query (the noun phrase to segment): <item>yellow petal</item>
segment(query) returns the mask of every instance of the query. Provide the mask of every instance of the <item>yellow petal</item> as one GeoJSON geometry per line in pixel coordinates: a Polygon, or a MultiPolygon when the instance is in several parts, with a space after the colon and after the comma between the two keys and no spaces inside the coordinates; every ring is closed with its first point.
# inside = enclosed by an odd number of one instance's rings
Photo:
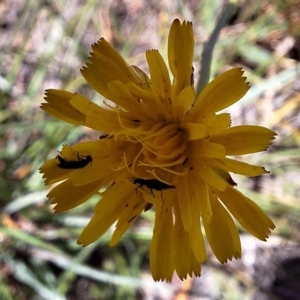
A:
{"type": "Polygon", "coordinates": [[[107,88],[107,84],[112,81],[118,80],[124,83],[130,81],[136,82],[135,78],[132,73],[131,69],[129,66],[121,56],[105,39],[101,38],[97,43],[92,46],[93,51],[89,59],[90,61],[87,66],[82,68],[81,72],[83,76],[90,85],[99,93],[103,96],[108,99],[113,100],[111,94],[107,88]]]}
{"type": "Polygon", "coordinates": [[[231,123],[231,119],[230,114],[226,113],[221,113],[223,114],[215,115],[213,122],[210,126],[208,133],[209,136],[215,135],[221,133],[225,130],[230,127],[231,123]]]}
{"type": "Polygon", "coordinates": [[[160,109],[162,108],[160,99],[158,95],[152,90],[145,89],[136,85],[131,82],[127,83],[128,88],[132,94],[133,95],[140,101],[142,98],[142,102],[141,102],[144,107],[144,108],[143,112],[148,115],[149,119],[151,118],[151,119],[155,118],[159,119],[160,115],[162,115],[164,119],[165,115],[161,114],[160,109]]]}
{"type": "Polygon", "coordinates": [[[194,48],[194,41],[192,23],[184,21],[181,25],[180,20],[175,19],[172,24],[170,30],[168,41],[168,53],[169,65],[172,73],[174,77],[173,85],[172,98],[175,98],[186,86],[191,85],[192,67],[194,48]]]}
{"type": "Polygon", "coordinates": [[[136,193],[133,193],[131,197],[127,201],[123,210],[123,211],[120,216],[116,225],[116,228],[113,234],[109,245],[111,246],[115,246],[119,241],[125,232],[133,225],[140,215],[144,209],[145,205],[145,203],[140,195],[136,193]]]}
{"type": "Polygon", "coordinates": [[[192,86],[187,86],[182,90],[178,96],[172,99],[174,122],[180,122],[184,119],[187,112],[195,97],[195,92],[192,86]]]}
{"type": "Polygon", "coordinates": [[[216,167],[227,171],[230,172],[247,176],[252,177],[259,176],[268,173],[264,167],[253,165],[240,161],[232,159],[224,158],[226,159],[218,159],[216,160],[212,159],[208,160],[208,161],[211,165],[216,167]]]}
{"type": "Polygon", "coordinates": [[[200,211],[196,209],[194,205],[192,205],[192,212],[193,224],[191,230],[187,233],[189,234],[189,238],[192,250],[196,259],[198,263],[203,263],[206,259],[206,252],[204,240],[203,235],[201,231],[200,218],[199,219],[200,213],[200,211]]]}
{"type": "MultiPolygon", "coordinates": [[[[99,155],[98,153],[100,148],[101,150],[100,154],[101,153],[103,155],[107,155],[110,153],[108,149],[107,150],[108,147],[106,141],[102,139],[103,140],[99,139],[100,140],[94,140],[82,142],[75,144],[70,147],[75,155],[79,154],[78,153],[82,156],[91,155],[96,155],[96,153],[99,155]]],[[[64,152],[64,147],[61,154],[64,155],[63,150],[64,152]]]]}
{"type": "Polygon", "coordinates": [[[58,118],[64,121],[72,124],[83,125],[85,122],[85,115],[79,111],[70,104],[70,100],[74,94],[63,90],[48,89],[45,93],[45,99],[48,103],[41,103],[41,109],[58,118]]]}
{"type": "Polygon", "coordinates": [[[212,167],[205,163],[201,160],[197,159],[198,160],[194,160],[193,168],[195,168],[190,172],[194,172],[196,177],[201,178],[204,182],[217,189],[221,191],[225,190],[228,184],[212,167]]]}
{"type": "Polygon", "coordinates": [[[103,38],[101,38],[96,42],[98,43],[93,44],[92,47],[93,52],[96,53],[100,54],[106,57],[110,60],[115,62],[116,64],[120,66],[120,71],[122,70],[124,73],[128,72],[127,68],[128,66],[124,59],[123,58],[116,49],[112,47],[112,45],[103,38]]]}
{"type": "Polygon", "coordinates": [[[143,113],[144,106],[139,102],[139,98],[133,95],[129,89],[127,85],[119,81],[111,81],[107,86],[108,89],[113,98],[115,103],[119,106],[125,109],[125,110],[133,113],[140,118],[143,117],[144,111],[143,113]]]}
{"type": "MultiPolygon", "coordinates": [[[[48,185],[61,181],[70,177],[73,172],[77,170],[73,169],[66,169],[59,167],[60,162],[57,157],[52,159],[51,159],[44,163],[40,168],[40,173],[44,173],[43,177],[45,180],[45,184],[48,185]]],[[[62,150],[60,154],[60,156],[68,161],[73,160],[77,160],[78,158],[78,152],[74,151],[70,146],[66,145],[64,145],[62,150]]]]}
{"type": "MultiPolygon", "coordinates": [[[[79,238],[77,242],[79,244],[85,246],[92,243],[103,235],[112,225],[118,218],[121,214],[125,207],[126,201],[134,191],[134,189],[131,185],[119,184],[116,183],[110,187],[103,193],[103,197],[97,204],[94,209],[95,214],[88,224],[84,229],[79,238]]],[[[79,189],[83,187],[79,187],[79,189]]]]}
{"type": "Polygon", "coordinates": [[[235,186],[237,185],[234,181],[229,173],[230,172],[225,171],[222,169],[217,168],[213,168],[217,174],[221,177],[230,185],[235,186]]]}
{"type": "MultiPolygon", "coordinates": [[[[72,182],[74,186],[83,186],[85,185],[101,179],[108,179],[105,181],[110,182],[114,175],[115,177],[117,173],[112,170],[112,165],[113,165],[119,160],[120,162],[120,155],[117,159],[115,156],[109,156],[106,158],[102,158],[98,159],[94,155],[92,163],[85,167],[86,168],[79,169],[72,173],[70,177],[72,182]]],[[[99,153],[98,156],[99,158],[99,153]]]]}
{"type": "Polygon", "coordinates": [[[215,143],[211,143],[210,141],[203,139],[199,141],[196,141],[193,143],[194,151],[197,153],[198,157],[202,157],[221,158],[225,158],[226,152],[225,148],[221,145],[215,143]]]}
{"type": "Polygon", "coordinates": [[[67,169],[63,169],[58,167],[59,161],[55,158],[52,159],[47,161],[40,167],[40,173],[44,174],[43,177],[44,180],[46,185],[50,185],[57,182],[67,179],[74,170],[67,169]]]}
{"type": "Polygon", "coordinates": [[[85,115],[91,114],[92,112],[97,111],[97,113],[101,114],[103,110],[103,108],[99,106],[87,98],[80,94],[76,93],[77,94],[74,94],[70,100],[70,104],[76,109],[85,115]]]}
{"type": "Polygon", "coordinates": [[[165,280],[171,282],[174,270],[174,261],[172,255],[170,255],[172,251],[171,246],[173,223],[173,216],[172,212],[171,207],[167,207],[159,204],[156,208],[156,215],[152,241],[151,240],[150,257],[150,267],[153,278],[156,281],[165,280]]]}
{"type": "Polygon", "coordinates": [[[201,270],[201,264],[196,261],[194,254],[191,248],[189,236],[188,232],[185,231],[183,227],[182,221],[180,216],[179,207],[175,204],[175,223],[173,231],[172,240],[172,247],[174,263],[176,272],[181,280],[186,279],[188,274],[193,275],[193,272],[196,276],[200,276],[201,270]]]}
{"type": "Polygon", "coordinates": [[[196,100],[195,104],[190,111],[189,116],[190,118],[197,117],[197,115],[204,115],[217,112],[233,104],[239,100],[245,95],[249,88],[248,84],[245,77],[242,77],[243,73],[242,68],[234,68],[218,76],[205,87],[196,100]]]}
{"type": "Polygon", "coordinates": [[[137,81],[141,83],[146,88],[151,89],[151,81],[147,74],[135,65],[131,65],[130,67],[133,72],[133,75],[138,78],[137,81]]]}
{"type": "Polygon", "coordinates": [[[64,212],[73,208],[81,204],[89,199],[92,195],[97,194],[98,190],[102,187],[103,183],[101,181],[97,181],[87,185],[79,187],[75,187],[70,180],[66,180],[55,187],[49,192],[47,196],[51,202],[51,204],[56,204],[54,211],[58,213],[64,212]]]}
{"type": "Polygon", "coordinates": [[[276,134],[276,133],[269,129],[259,126],[243,125],[229,128],[219,135],[211,136],[211,142],[220,144],[224,146],[226,150],[226,155],[239,155],[253,153],[263,151],[267,149],[276,134]]]}
{"type": "Polygon", "coordinates": [[[208,185],[202,180],[198,178],[194,172],[190,172],[189,177],[188,175],[189,181],[192,187],[191,189],[192,193],[191,194],[192,200],[191,200],[193,207],[195,211],[200,211],[201,215],[205,215],[205,219],[206,219],[208,223],[212,216],[212,212],[211,205],[209,197],[208,189],[208,185]]]}
{"type": "Polygon", "coordinates": [[[224,263],[235,258],[240,258],[241,254],[241,245],[238,231],[231,217],[224,207],[220,204],[218,200],[212,192],[210,192],[210,198],[212,210],[212,218],[209,220],[207,220],[205,215],[202,216],[203,223],[208,240],[212,250],[218,260],[222,263],[224,263]]]}
{"type": "Polygon", "coordinates": [[[178,204],[184,229],[187,232],[191,230],[193,223],[191,205],[190,201],[189,188],[186,177],[184,177],[180,180],[179,180],[177,185],[176,186],[178,200],[178,204]]]}
{"type": "Polygon", "coordinates": [[[60,152],[60,156],[67,161],[78,160],[78,157],[83,158],[87,156],[91,156],[92,160],[88,165],[82,168],[69,169],[65,169],[58,166],[60,163],[57,158],[52,159],[44,163],[40,168],[40,172],[44,173],[43,178],[45,178],[45,184],[48,185],[61,181],[70,177],[74,186],[84,185],[98,180],[112,173],[111,166],[117,161],[121,161],[121,155],[116,148],[117,155],[108,155],[115,153],[108,149],[108,145],[105,140],[96,140],[92,141],[78,143],[72,146],[64,145],[62,151],[60,152]]]}
{"type": "MultiPolygon", "coordinates": [[[[200,219],[200,214],[204,214],[209,215],[208,218],[211,217],[211,211],[210,204],[207,192],[207,186],[205,189],[204,185],[199,180],[195,181],[195,178],[189,174],[189,175],[185,181],[188,182],[188,187],[189,189],[188,194],[189,199],[188,203],[189,211],[184,215],[183,213],[186,209],[183,207],[185,203],[180,203],[180,199],[183,200],[183,198],[178,196],[179,202],[178,207],[176,211],[180,210],[180,215],[185,231],[187,231],[184,219],[189,215],[192,220],[189,222],[192,224],[187,233],[190,246],[188,246],[192,249],[194,258],[191,258],[192,264],[194,259],[198,262],[197,266],[199,267],[199,263],[202,263],[206,258],[206,252],[205,245],[203,237],[201,230],[200,219]],[[195,189],[195,185],[197,188],[195,189]]],[[[177,184],[175,189],[179,192],[182,187],[177,184]]]]}
{"type": "Polygon", "coordinates": [[[162,57],[158,51],[156,50],[150,50],[146,51],[146,57],[149,67],[150,74],[151,78],[152,88],[156,94],[157,93],[160,97],[162,101],[166,101],[165,106],[166,104],[169,108],[171,96],[171,84],[167,67],[162,57]]]}
{"type": "Polygon", "coordinates": [[[119,122],[118,114],[117,112],[106,109],[99,107],[101,108],[96,110],[98,111],[94,111],[86,117],[86,126],[97,130],[103,132],[111,133],[115,131],[121,130],[122,128],[119,122]]]}
{"type": "Polygon", "coordinates": [[[257,204],[250,199],[246,197],[236,189],[228,185],[228,188],[223,192],[216,192],[221,200],[226,206],[231,213],[248,232],[259,239],[265,241],[269,235],[271,230],[275,228],[275,226],[271,219],[267,216],[257,204]]]}
{"type": "Polygon", "coordinates": [[[181,129],[182,129],[186,131],[188,135],[188,140],[193,140],[202,139],[206,134],[206,126],[202,124],[192,123],[185,122],[181,124],[181,129]]]}
{"type": "MultiPolygon", "coordinates": [[[[70,175],[70,177],[74,186],[80,186],[91,183],[100,179],[105,178],[106,182],[110,182],[113,174],[117,175],[112,169],[115,164],[121,162],[121,154],[119,153],[117,148],[113,147],[116,142],[112,140],[108,141],[104,139],[79,143],[72,146],[73,151],[74,151],[82,156],[86,156],[88,155],[92,157],[92,162],[83,168],[74,170],[70,175]]],[[[119,142],[119,147],[121,144],[119,142]]]]}

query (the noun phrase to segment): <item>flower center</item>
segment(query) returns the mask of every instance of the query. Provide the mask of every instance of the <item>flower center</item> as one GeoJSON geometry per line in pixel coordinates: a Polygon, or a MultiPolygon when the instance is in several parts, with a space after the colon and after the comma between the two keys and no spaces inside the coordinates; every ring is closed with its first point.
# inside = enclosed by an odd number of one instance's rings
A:
{"type": "Polygon", "coordinates": [[[182,130],[178,128],[178,125],[174,124],[169,124],[165,126],[162,123],[159,130],[150,130],[149,134],[142,137],[140,141],[143,147],[144,163],[148,163],[158,166],[171,166],[180,164],[185,160],[184,154],[187,144],[182,130]]]}
{"type": "MultiPolygon", "coordinates": [[[[136,147],[131,148],[136,154],[126,152],[123,159],[124,161],[123,167],[128,168],[130,172],[136,176],[143,174],[151,173],[157,177],[158,171],[161,170],[182,175],[186,173],[183,166],[187,160],[186,150],[188,141],[186,133],[175,123],[167,124],[164,122],[159,122],[155,124],[140,124],[134,128],[128,128],[117,134],[117,139],[126,140],[135,143],[136,147]],[[130,161],[130,157],[134,157],[133,161],[130,161]]],[[[159,174],[163,175],[160,171],[159,174]]]]}

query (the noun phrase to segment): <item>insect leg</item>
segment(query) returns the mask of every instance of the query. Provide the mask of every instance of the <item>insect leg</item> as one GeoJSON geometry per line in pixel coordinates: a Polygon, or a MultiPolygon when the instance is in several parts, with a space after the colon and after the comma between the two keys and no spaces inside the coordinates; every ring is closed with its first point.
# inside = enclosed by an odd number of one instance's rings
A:
{"type": "Polygon", "coordinates": [[[155,197],[155,196],[152,189],[150,189],[151,193],[153,196],[154,199],[155,197]]]}
{"type": "Polygon", "coordinates": [[[162,194],[162,189],[161,191],[161,196],[163,203],[164,206],[164,200],[162,194]]]}
{"type": "Polygon", "coordinates": [[[77,156],[79,162],[80,161],[83,159],[79,156],[79,152],[77,152],[77,156]]]}

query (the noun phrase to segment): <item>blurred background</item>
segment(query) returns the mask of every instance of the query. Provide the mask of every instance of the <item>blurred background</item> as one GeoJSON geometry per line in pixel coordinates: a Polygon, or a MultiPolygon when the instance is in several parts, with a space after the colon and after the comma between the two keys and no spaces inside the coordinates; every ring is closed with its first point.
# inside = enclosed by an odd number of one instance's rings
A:
{"type": "Polygon", "coordinates": [[[78,246],[75,241],[92,214],[94,199],[67,213],[55,215],[46,198],[47,190],[37,169],[44,161],[57,155],[63,144],[98,138],[99,134],[89,129],[66,124],[42,112],[40,107],[45,89],[53,88],[79,92],[96,101],[102,99],[92,91],[81,76],[80,69],[85,63],[93,43],[103,36],[131,63],[147,71],[144,53],[147,48],[158,48],[166,58],[166,42],[170,25],[175,17],[193,22],[196,46],[194,68],[198,73],[203,44],[209,37],[224,3],[218,0],[160,0],[122,0],[118,1],[84,0],[39,1],[29,0],[1,0],[0,5],[0,250],[0,299],[84,299],[88,300],[99,299],[253,299],[260,300],[277,299],[300,300],[300,294],[300,149],[300,0],[252,1],[248,0],[237,1],[235,13],[221,32],[214,54],[212,77],[232,67],[242,66],[252,87],[246,96],[230,109],[234,125],[253,124],[269,127],[278,133],[273,146],[263,153],[239,158],[251,163],[265,166],[271,174],[252,179],[232,175],[239,189],[258,203],[273,220],[277,227],[267,242],[261,242],[241,231],[243,254],[242,259],[222,265],[208,252],[209,259],[204,264],[201,278],[189,278],[182,283],[175,275],[171,284],[153,282],[149,269],[148,252],[152,234],[154,211],[146,212],[115,248],[108,248],[111,231],[96,243],[85,248],[78,246]]]}

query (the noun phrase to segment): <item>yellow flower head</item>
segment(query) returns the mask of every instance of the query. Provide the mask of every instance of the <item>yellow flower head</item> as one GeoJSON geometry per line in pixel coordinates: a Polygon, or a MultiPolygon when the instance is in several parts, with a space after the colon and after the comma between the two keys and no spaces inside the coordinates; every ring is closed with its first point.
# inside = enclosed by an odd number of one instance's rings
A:
{"type": "Polygon", "coordinates": [[[41,168],[47,185],[61,182],[47,194],[57,213],[67,211],[88,200],[92,195],[101,194],[102,198],[94,208],[94,215],[78,239],[78,243],[85,246],[97,240],[116,222],[110,245],[115,246],[122,236],[144,211],[155,205],[156,215],[150,254],[150,266],[154,280],[171,280],[175,270],[181,279],[201,273],[201,265],[207,257],[201,228],[202,224],[212,251],[221,263],[241,256],[241,245],[238,231],[232,216],[251,234],[264,241],[275,225],[254,202],[239,192],[235,187],[229,172],[250,176],[257,176],[267,173],[264,168],[238,161],[226,156],[247,154],[266,150],[276,133],[260,126],[231,126],[230,114],[218,112],[240,100],[249,89],[241,68],[234,68],[222,74],[207,85],[196,99],[192,75],[193,50],[194,44],[192,24],[188,22],[181,23],[176,18],[171,27],[168,42],[168,53],[169,67],[173,76],[171,82],[168,69],[158,50],[147,50],[146,56],[151,76],[134,66],[129,66],[113,47],[103,38],[93,45],[89,62],[82,70],[82,74],[91,87],[111,102],[105,102],[102,108],[81,95],[60,90],[47,90],[42,109],[66,122],[86,126],[105,133],[98,140],[80,143],[70,146],[65,145],[59,155],[43,164],[41,168]]]}

